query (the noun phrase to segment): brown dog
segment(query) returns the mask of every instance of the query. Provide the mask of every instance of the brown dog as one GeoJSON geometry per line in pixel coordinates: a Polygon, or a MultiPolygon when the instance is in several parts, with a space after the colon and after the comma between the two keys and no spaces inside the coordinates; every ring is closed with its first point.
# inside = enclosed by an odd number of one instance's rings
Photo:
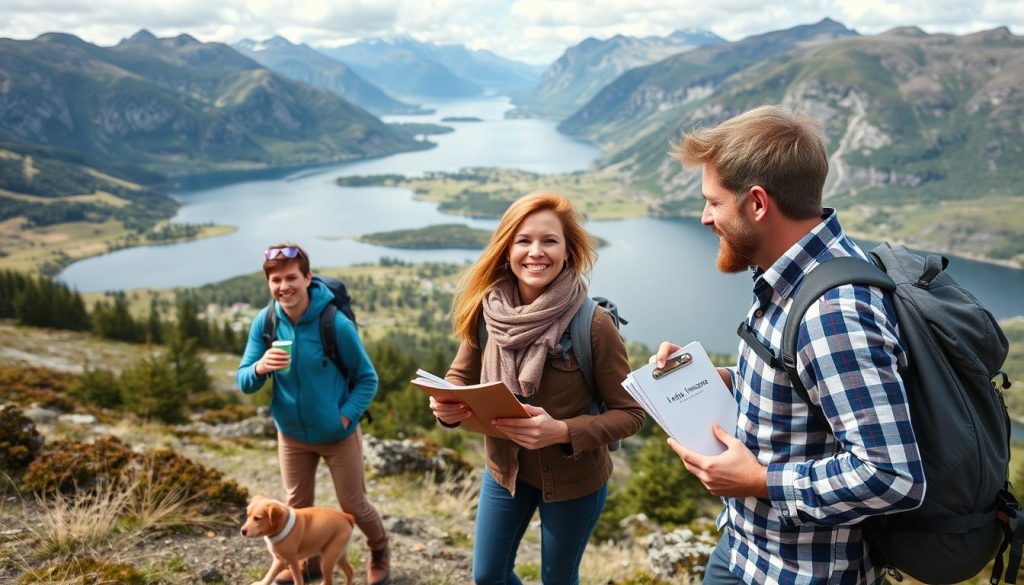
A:
{"type": "Polygon", "coordinates": [[[270,585],[276,576],[287,567],[291,572],[295,585],[303,585],[303,577],[299,565],[299,561],[319,554],[324,585],[332,585],[332,569],[336,564],[344,572],[346,585],[351,585],[354,571],[347,558],[347,547],[352,531],[354,517],[338,510],[322,508],[291,508],[277,501],[258,495],[253,497],[247,508],[247,520],[241,528],[241,535],[248,537],[265,537],[268,548],[273,556],[273,563],[262,581],[255,582],[251,585],[270,585]]]}

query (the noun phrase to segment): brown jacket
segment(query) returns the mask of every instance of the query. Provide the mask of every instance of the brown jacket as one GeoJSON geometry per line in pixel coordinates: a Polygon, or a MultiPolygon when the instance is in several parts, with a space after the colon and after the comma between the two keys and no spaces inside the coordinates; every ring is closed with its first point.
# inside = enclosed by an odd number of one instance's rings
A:
{"type": "MultiPolygon", "coordinates": [[[[567,360],[560,355],[549,356],[542,375],[539,391],[525,402],[545,409],[553,418],[563,420],[568,424],[571,443],[550,446],[537,450],[527,450],[506,439],[485,437],[487,465],[494,479],[514,495],[517,478],[541,490],[544,502],[557,502],[583,497],[599,489],[611,476],[612,464],[606,445],[616,440],[631,436],[639,430],[644,420],[644,411],[620,385],[630,370],[625,347],[611,317],[604,310],[598,310],[594,317],[591,334],[595,384],[607,406],[607,411],[598,415],[588,415],[592,397],[573,353],[569,352],[567,360]]],[[[449,381],[463,385],[480,383],[481,351],[464,341],[446,376],[449,381]]]]}

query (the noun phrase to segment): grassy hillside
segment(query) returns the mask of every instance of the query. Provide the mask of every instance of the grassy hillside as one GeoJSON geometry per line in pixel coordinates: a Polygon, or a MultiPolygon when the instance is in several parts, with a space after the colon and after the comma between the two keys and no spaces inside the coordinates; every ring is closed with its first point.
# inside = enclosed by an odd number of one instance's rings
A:
{"type": "Polygon", "coordinates": [[[143,171],[118,167],[101,170],[105,165],[91,166],[93,160],[62,151],[27,146],[22,143],[0,148],[0,267],[52,275],[73,261],[134,245],[158,244],[226,234],[233,230],[227,226],[170,224],[166,221],[177,211],[178,203],[161,192],[104,171],[153,180],[152,175],[143,171]]]}

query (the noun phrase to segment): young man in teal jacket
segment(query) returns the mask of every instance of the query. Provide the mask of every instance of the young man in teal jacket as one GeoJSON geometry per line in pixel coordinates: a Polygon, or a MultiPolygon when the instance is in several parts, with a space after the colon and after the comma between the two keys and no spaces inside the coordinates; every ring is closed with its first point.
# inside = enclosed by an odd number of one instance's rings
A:
{"type": "MultiPolygon", "coordinates": [[[[291,354],[279,348],[266,348],[262,334],[268,310],[264,308],[253,321],[244,354],[236,374],[237,385],[245,394],[255,393],[272,374],[274,385],[271,410],[278,432],[279,463],[288,505],[297,508],[314,506],[315,472],[320,459],[324,459],[331,473],[338,501],[344,511],[353,515],[371,551],[367,580],[371,585],[386,585],[389,581],[388,535],[376,510],[366,498],[361,436],[359,421],[376,393],[378,378],[352,322],[339,311],[335,319],[337,347],[352,384],[324,354],[319,329],[320,314],[333,298],[333,293],[322,283],[312,280],[308,255],[298,245],[282,244],[267,248],[263,265],[277,318],[276,339],[292,341],[291,354]]],[[[307,579],[319,577],[319,560],[312,559],[304,565],[307,579]]],[[[281,584],[293,584],[294,578],[287,569],[274,582],[281,584]]]]}

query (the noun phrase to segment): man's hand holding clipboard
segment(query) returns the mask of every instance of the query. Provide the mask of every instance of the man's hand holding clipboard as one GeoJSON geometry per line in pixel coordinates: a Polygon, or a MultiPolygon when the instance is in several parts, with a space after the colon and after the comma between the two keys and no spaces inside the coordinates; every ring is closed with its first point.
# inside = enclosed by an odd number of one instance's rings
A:
{"type": "Polygon", "coordinates": [[[737,405],[731,391],[731,377],[728,371],[714,366],[699,342],[690,343],[684,347],[665,341],[648,365],[631,373],[622,384],[669,435],[668,444],[678,455],[688,470],[702,482],[712,495],[730,497],[767,497],[766,477],[768,469],[760,463],[746,446],[733,435],[737,418],[737,405]]]}

